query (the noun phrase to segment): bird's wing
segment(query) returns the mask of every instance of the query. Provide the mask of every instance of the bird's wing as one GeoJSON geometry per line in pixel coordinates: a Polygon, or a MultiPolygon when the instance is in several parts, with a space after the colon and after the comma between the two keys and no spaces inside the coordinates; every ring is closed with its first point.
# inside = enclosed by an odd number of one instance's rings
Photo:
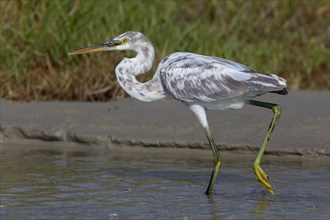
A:
{"type": "Polygon", "coordinates": [[[259,73],[244,65],[228,60],[215,57],[206,56],[190,53],[177,52],[179,53],[174,53],[164,58],[159,65],[157,72],[159,73],[164,87],[176,99],[187,102],[214,102],[236,97],[241,96],[248,98],[257,96],[267,92],[278,91],[286,87],[285,80],[275,75],[259,73]]]}

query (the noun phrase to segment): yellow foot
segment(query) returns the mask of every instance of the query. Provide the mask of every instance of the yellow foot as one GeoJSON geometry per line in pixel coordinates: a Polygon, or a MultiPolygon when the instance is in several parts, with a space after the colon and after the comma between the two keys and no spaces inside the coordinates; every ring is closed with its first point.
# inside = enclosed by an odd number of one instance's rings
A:
{"type": "Polygon", "coordinates": [[[264,188],[266,188],[273,196],[275,193],[275,191],[273,187],[270,182],[270,180],[267,175],[261,168],[259,164],[255,164],[253,168],[254,168],[255,176],[256,174],[256,179],[261,183],[264,188]]]}

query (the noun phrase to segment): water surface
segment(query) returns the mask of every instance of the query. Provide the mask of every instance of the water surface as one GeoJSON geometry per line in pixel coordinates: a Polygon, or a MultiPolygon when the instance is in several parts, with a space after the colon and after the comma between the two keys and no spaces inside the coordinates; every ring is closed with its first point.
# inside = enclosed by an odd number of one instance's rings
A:
{"type": "Polygon", "coordinates": [[[212,169],[212,159],[182,156],[171,157],[145,153],[115,152],[111,150],[87,149],[91,147],[71,149],[61,147],[3,146],[1,150],[1,219],[182,219],[329,219],[330,192],[329,179],[329,164],[327,159],[322,163],[307,162],[303,159],[293,161],[284,159],[279,160],[266,156],[262,164],[263,169],[269,174],[277,191],[275,196],[269,195],[255,179],[252,167],[253,161],[232,158],[230,161],[225,159],[214,189],[214,195],[210,197],[204,195],[212,169]]]}

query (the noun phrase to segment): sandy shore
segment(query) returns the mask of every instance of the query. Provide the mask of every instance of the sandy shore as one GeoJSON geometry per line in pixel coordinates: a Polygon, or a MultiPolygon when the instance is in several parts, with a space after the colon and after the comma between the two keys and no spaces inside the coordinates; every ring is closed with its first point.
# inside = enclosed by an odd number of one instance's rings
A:
{"type": "MultiPolygon", "coordinates": [[[[144,147],[210,149],[203,131],[194,115],[182,103],[172,100],[166,100],[150,103],[144,103],[131,99],[98,103],[82,102],[11,102],[1,99],[0,104],[1,117],[0,134],[3,143],[27,140],[52,141],[80,143],[95,146],[114,148],[123,147],[144,147]]],[[[282,116],[273,134],[267,150],[267,154],[278,155],[295,155],[309,157],[329,157],[329,91],[290,91],[289,95],[282,96],[271,94],[260,97],[259,100],[277,103],[281,105],[283,109],[282,116]]],[[[212,132],[221,152],[241,153],[254,152],[258,150],[270,122],[272,115],[271,110],[250,106],[246,106],[240,110],[213,111],[207,113],[212,132]]]]}

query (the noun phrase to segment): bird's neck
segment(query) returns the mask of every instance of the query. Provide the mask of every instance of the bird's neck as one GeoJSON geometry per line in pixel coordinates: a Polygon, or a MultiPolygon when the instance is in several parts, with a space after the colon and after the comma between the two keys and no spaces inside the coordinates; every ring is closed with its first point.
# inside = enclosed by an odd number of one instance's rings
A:
{"type": "Polygon", "coordinates": [[[117,80],[120,85],[130,96],[139,100],[147,102],[154,101],[161,99],[165,97],[165,93],[162,85],[160,77],[158,73],[155,74],[151,80],[144,83],[139,82],[136,78],[136,76],[143,74],[151,69],[153,63],[154,57],[154,49],[151,44],[140,48],[136,50],[137,56],[133,58],[124,58],[119,64],[116,68],[116,74],[117,80]]]}

